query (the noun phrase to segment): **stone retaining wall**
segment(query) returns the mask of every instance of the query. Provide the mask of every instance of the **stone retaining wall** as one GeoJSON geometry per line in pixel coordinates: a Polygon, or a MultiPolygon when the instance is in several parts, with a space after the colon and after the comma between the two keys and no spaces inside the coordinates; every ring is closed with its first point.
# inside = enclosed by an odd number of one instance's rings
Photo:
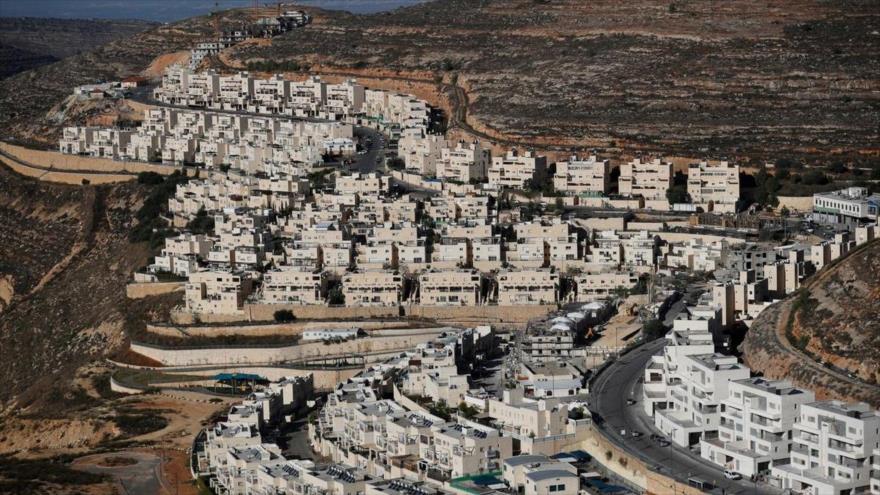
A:
{"type": "Polygon", "coordinates": [[[132,351],[157,361],[166,366],[195,366],[263,364],[300,361],[329,358],[346,355],[359,355],[363,356],[397,352],[413,348],[419,344],[431,341],[436,337],[436,333],[421,333],[402,336],[372,337],[361,338],[328,346],[321,342],[275,347],[229,347],[183,348],[165,348],[132,342],[130,346],[132,351]]]}
{"type": "Polygon", "coordinates": [[[184,282],[147,282],[145,283],[130,283],[126,285],[126,296],[130,299],[138,299],[146,297],[170,293],[183,290],[184,286],[184,282]]]}

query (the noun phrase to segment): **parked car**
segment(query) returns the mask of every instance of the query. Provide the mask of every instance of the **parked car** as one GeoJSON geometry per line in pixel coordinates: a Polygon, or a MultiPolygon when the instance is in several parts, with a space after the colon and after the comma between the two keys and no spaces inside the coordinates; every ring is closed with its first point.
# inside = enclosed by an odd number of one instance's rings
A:
{"type": "Polygon", "coordinates": [[[724,470],[724,475],[727,479],[736,480],[742,479],[742,476],[738,473],[731,470],[724,470]]]}

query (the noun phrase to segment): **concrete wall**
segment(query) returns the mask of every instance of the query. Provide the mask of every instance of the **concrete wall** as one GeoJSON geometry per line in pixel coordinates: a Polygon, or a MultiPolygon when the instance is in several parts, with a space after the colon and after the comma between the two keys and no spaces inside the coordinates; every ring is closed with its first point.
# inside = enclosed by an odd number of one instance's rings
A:
{"type": "Polygon", "coordinates": [[[220,347],[191,349],[183,348],[164,348],[132,342],[130,346],[131,350],[161,363],[166,366],[226,365],[239,364],[265,364],[302,361],[310,359],[332,358],[336,356],[357,355],[378,359],[400,351],[410,349],[421,343],[428,342],[436,337],[435,331],[402,336],[368,337],[331,345],[326,345],[322,342],[276,347],[220,347]]]}
{"type": "Polygon", "coordinates": [[[785,207],[792,211],[803,212],[812,211],[813,201],[813,196],[778,196],[779,204],[776,210],[781,210],[781,208],[785,207]]]}
{"type": "Polygon", "coordinates": [[[274,321],[274,313],[279,310],[288,309],[299,319],[317,320],[386,318],[399,316],[399,310],[397,306],[385,307],[334,307],[322,305],[305,306],[299,305],[273,304],[246,304],[240,314],[198,314],[195,318],[192,313],[181,311],[174,311],[171,315],[172,321],[177,324],[190,324],[198,322],[207,323],[230,323],[248,321],[274,321]]]}
{"type": "Polygon", "coordinates": [[[655,231],[650,233],[651,235],[655,235],[668,242],[686,242],[692,239],[695,240],[701,240],[705,243],[717,242],[725,239],[730,245],[746,243],[745,239],[733,237],[728,237],[715,235],[669,232],[655,231]]]}
{"type": "Polygon", "coordinates": [[[521,325],[527,323],[529,319],[543,316],[557,309],[557,305],[531,305],[509,306],[495,305],[473,306],[432,306],[410,305],[404,307],[407,316],[429,319],[444,322],[467,324],[477,324],[474,322],[483,322],[483,324],[498,324],[521,325]]]}
{"type": "Polygon", "coordinates": [[[89,181],[92,185],[123,182],[136,179],[136,175],[104,174],[76,173],[72,172],[52,172],[42,169],[25,166],[4,157],[0,157],[0,162],[19,174],[43,181],[74,185],[81,185],[84,179],[89,181]]]}
{"type": "Polygon", "coordinates": [[[143,390],[135,388],[125,386],[119,383],[111,376],[110,379],[110,387],[112,391],[119,393],[132,395],[135,394],[139,394],[143,393],[143,390]]]}
{"type": "Polygon", "coordinates": [[[643,489],[649,494],[666,495],[666,494],[701,495],[701,491],[684,483],[678,482],[664,475],[651,471],[642,461],[617,447],[616,445],[609,441],[596,429],[592,428],[587,432],[587,439],[580,443],[580,448],[588,453],[609,470],[643,489]]]}
{"type": "Polygon", "coordinates": [[[283,335],[300,335],[304,330],[317,329],[345,329],[355,327],[363,329],[368,332],[376,331],[380,329],[391,329],[396,328],[412,331],[412,322],[400,320],[372,320],[370,321],[308,321],[279,324],[275,323],[234,325],[164,326],[147,324],[146,331],[159,335],[177,337],[211,337],[235,335],[260,336],[283,335]]]}
{"type": "Polygon", "coordinates": [[[35,150],[15,145],[0,142],[0,150],[36,167],[79,172],[127,172],[131,174],[148,171],[169,175],[180,168],[168,165],[128,161],[124,162],[103,158],[98,158],[64,154],[57,151],[49,151],[35,150]]]}
{"type": "Polygon", "coordinates": [[[184,286],[184,282],[151,282],[147,283],[131,283],[126,285],[126,294],[129,299],[137,299],[157,295],[165,294],[177,291],[182,291],[184,286]]]}

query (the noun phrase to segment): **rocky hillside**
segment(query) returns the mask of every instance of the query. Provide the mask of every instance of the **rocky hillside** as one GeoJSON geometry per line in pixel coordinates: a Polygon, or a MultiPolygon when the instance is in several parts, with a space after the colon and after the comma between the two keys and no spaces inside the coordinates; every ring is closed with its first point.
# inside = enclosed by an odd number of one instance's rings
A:
{"type": "Polygon", "coordinates": [[[774,378],[789,377],[799,384],[817,390],[817,396],[863,400],[880,405],[880,283],[880,241],[875,240],[838,262],[818,273],[808,284],[795,294],[761,314],[750,329],[743,344],[744,358],[750,367],[774,378]]]}
{"type": "Polygon", "coordinates": [[[14,405],[30,412],[60,411],[62,405],[69,407],[84,398],[82,390],[73,384],[81,370],[118,350],[127,340],[126,330],[142,326],[149,313],[160,312],[179,302],[179,298],[130,301],[125,298],[125,286],[134,270],[146,265],[150,253],[148,242],[130,243],[130,235],[136,224],[135,215],[150,192],[148,186],[132,183],[110,186],[72,186],[50,185],[19,177],[0,166],[0,240],[0,277],[11,290],[0,316],[0,377],[6,384],[0,392],[0,420],[5,407],[14,405]]]}
{"type": "Polygon", "coordinates": [[[880,58],[880,13],[872,1],[823,2],[816,0],[701,2],[642,0],[636,2],[561,0],[486,0],[439,0],[391,12],[361,17],[344,13],[323,13],[307,29],[291,31],[267,44],[238,46],[226,59],[240,66],[310,67],[314,70],[399,71],[399,75],[428,73],[456,80],[469,104],[468,118],[475,129],[499,138],[551,144],[677,150],[692,154],[773,156],[831,151],[876,153],[880,113],[880,66],[864,62],[880,58]]]}
{"type": "Polygon", "coordinates": [[[114,40],[125,39],[157,25],[153,22],[133,20],[65,19],[18,17],[20,18],[1,17],[0,22],[0,79],[29,69],[48,64],[83,51],[88,51],[114,40]]]}
{"type": "Polygon", "coordinates": [[[65,121],[57,119],[51,110],[67,98],[75,86],[106,80],[113,80],[133,74],[144,73],[158,57],[188,49],[196,42],[207,38],[213,30],[206,18],[200,17],[175,23],[163,25],[101,45],[93,50],[81,52],[67,57],[57,62],[11,76],[0,80],[0,132],[5,140],[14,140],[42,147],[54,147],[65,121]]]}

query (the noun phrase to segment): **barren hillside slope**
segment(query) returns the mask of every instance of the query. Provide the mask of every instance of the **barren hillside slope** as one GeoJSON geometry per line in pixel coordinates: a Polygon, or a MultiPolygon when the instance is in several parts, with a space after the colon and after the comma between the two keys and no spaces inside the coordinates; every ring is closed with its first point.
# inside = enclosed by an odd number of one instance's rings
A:
{"type": "Polygon", "coordinates": [[[760,315],[748,332],[743,347],[745,360],[750,367],[774,378],[790,378],[802,385],[817,389],[817,396],[864,400],[880,405],[880,282],[880,242],[876,240],[841,261],[821,271],[800,291],[786,300],[775,305],[760,315]]]}
{"type": "Polygon", "coordinates": [[[50,63],[80,52],[87,51],[114,40],[128,38],[135,34],[156,26],[158,23],[135,20],[77,19],[63,19],[22,17],[16,18],[0,17],[0,79],[19,72],[50,63]]]}
{"type": "Polygon", "coordinates": [[[384,14],[358,16],[342,13],[320,13],[312,27],[287,33],[268,44],[236,46],[226,60],[242,67],[254,62],[295,62],[301,66],[364,71],[400,70],[402,74],[427,71],[456,80],[468,92],[470,124],[488,134],[518,140],[553,144],[679,150],[694,154],[751,154],[776,157],[781,153],[814,153],[818,151],[876,152],[880,115],[880,53],[880,12],[871,1],[824,2],[812,0],[715,2],[534,0],[496,1],[440,0],[384,14]]]}

